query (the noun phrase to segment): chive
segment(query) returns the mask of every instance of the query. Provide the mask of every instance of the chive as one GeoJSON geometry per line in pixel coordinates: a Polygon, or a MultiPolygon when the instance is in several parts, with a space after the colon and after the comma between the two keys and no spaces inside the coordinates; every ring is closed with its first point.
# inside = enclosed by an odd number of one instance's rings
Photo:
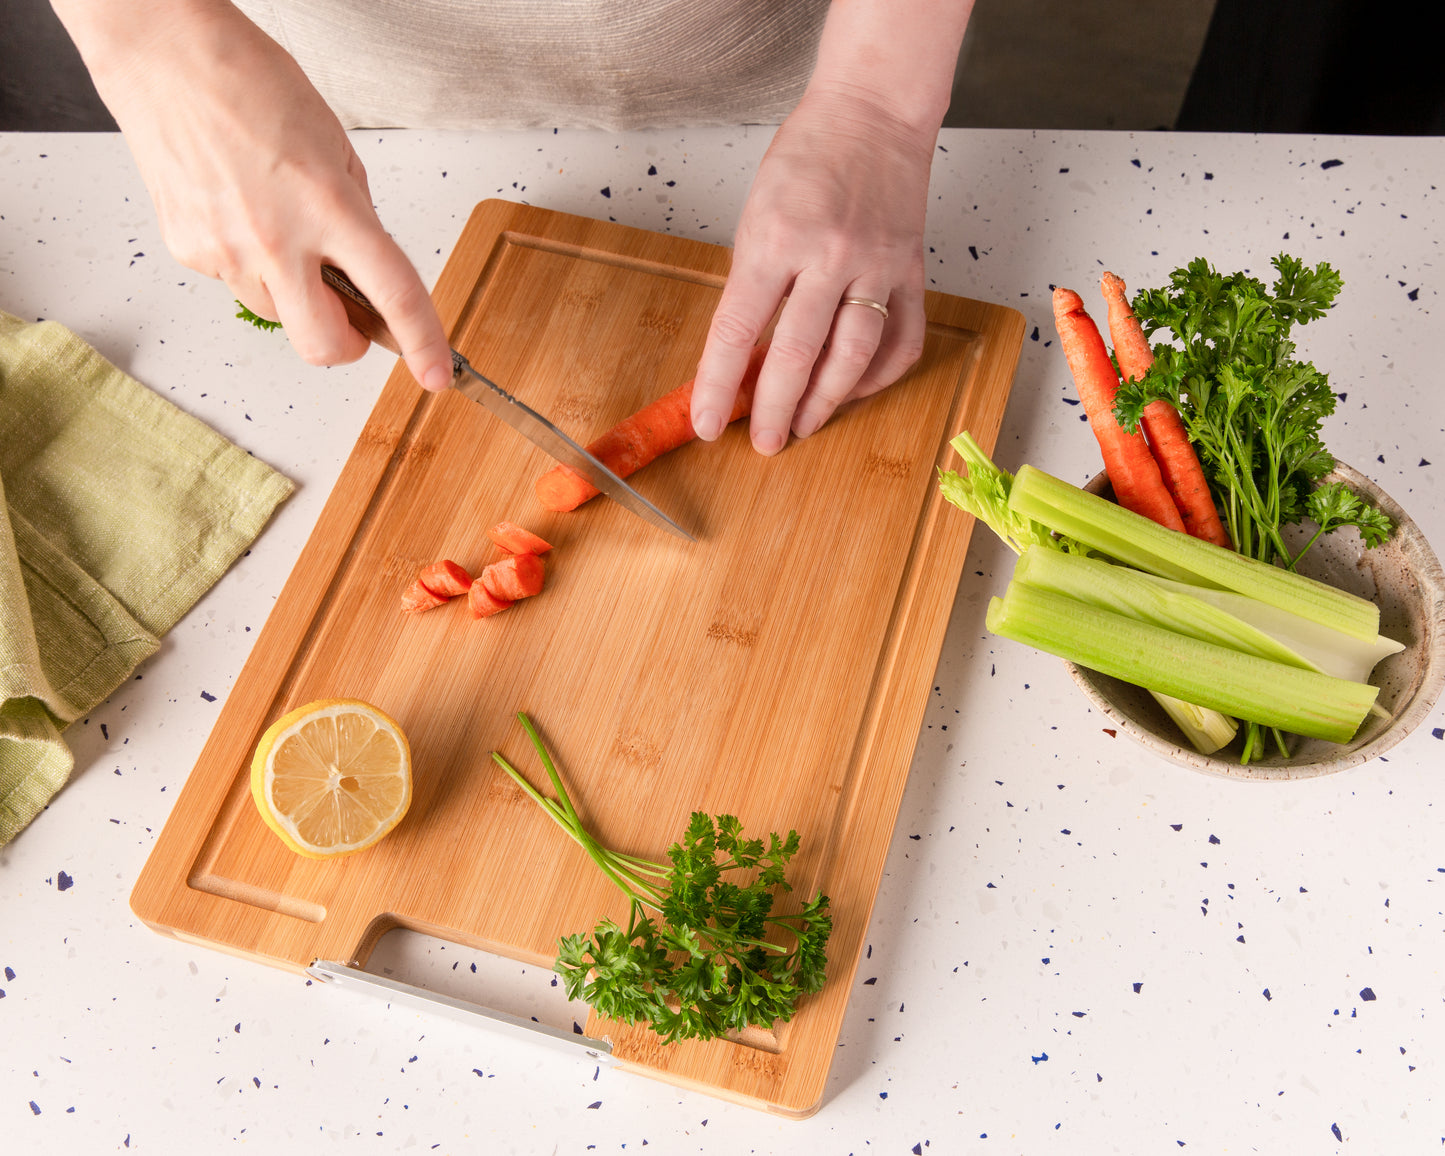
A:
{"type": "Polygon", "coordinates": [[[1375,687],[1256,657],[1128,617],[1014,580],[1001,598],[991,599],[985,621],[992,632],[1141,687],[1268,727],[1342,743],[1352,739],[1379,693],[1375,687]]]}
{"type": "Polygon", "coordinates": [[[1362,640],[1373,641],[1378,634],[1379,610],[1374,603],[1317,581],[1163,527],[1108,500],[1082,490],[1026,464],[1016,474],[1009,494],[1009,507],[1017,513],[1035,519],[1123,563],[1177,581],[1240,592],[1265,603],[1302,616],[1362,640]]]}

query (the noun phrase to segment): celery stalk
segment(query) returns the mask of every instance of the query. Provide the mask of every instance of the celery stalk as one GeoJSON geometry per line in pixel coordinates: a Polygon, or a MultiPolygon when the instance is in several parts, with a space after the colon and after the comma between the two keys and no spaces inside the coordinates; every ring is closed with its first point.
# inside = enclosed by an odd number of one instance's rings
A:
{"type": "Polygon", "coordinates": [[[1012,579],[1076,599],[1110,611],[1219,645],[1288,665],[1306,667],[1310,664],[1291,648],[1232,613],[1208,602],[1207,595],[1213,592],[1162,579],[1128,567],[1096,559],[1030,548],[1020,557],[1012,579]]]}
{"type": "MultiPolygon", "coordinates": [[[[1055,538],[1047,526],[1010,510],[1007,499],[1014,478],[994,464],[966,430],[949,442],[965,463],[966,476],[950,470],[939,470],[939,489],[947,500],[985,523],[1017,554],[1035,547],[1081,554],[1088,549],[1065,538],[1055,538]]],[[[1166,695],[1154,694],[1155,698],[1195,748],[1205,754],[1212,754],[1230,741],[1238,729],[1235,721],[1215,711],[1204,710],[1166,695]]]]}
{"type": "Polygon", "coordinates": [[[1256,657],[1117,614],[1053,592],[1012,580],[1003,597],[990,600],[986,625],[993,632],[1135,685],[1265,726],[1342,743],[1352,739],[1379,693],[1375,687],[1256,657]]]}
{"type": "Polygon", "coordinates": [[[1405,649],[1405,644],[1380,634],[1370,641],[1361,640],[1308,619],[1232,591],[1208,590],[1189,586],[1135,570],[1144,580],[1165,588],[1187,593],[1251,625],[1295,653],[1304,663],[1326,674],[1361,682],[1368,681],[1375,666],[1382,660],[1405,649]]]}
{"type": "Polygon", "coordinates": [[[1171,719],[1188,738],[1198,752],[1207,755],[1214,754],[1229,744],[1238,732],[1238,722],[1216,710],[1206,709],[1162,693],[1151,691],[1151,695],[1171,719]]]}
{"type": "Polygon", "coordinates": [[[1014,477],[1009,496],[1009,508],[1019,515],[1035,519],[1127,565],[1179,581],[1236,591],[1369,642],[1378,635],[1379,611],[1374,603],[1322,583],[1174,531],[1025,464],[1014,477]]]}
{"type": "Polygon", "coordinates": [[[963,431],[949,442],[965,463],[965,474],[950,470],[939,469],[939,488],[945,499],[984,523],[1017,554],[1032,544],[1051,544],[1049,528],[1009,510],[1008,499],[1013,477],[994,464],[967,431],[963,431]]]}

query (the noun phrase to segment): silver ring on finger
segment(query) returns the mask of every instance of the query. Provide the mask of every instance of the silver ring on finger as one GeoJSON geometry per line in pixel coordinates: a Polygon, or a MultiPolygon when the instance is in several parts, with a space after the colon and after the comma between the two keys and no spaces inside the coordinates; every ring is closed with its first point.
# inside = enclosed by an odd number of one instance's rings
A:
{"type": "Polygon", "coordinates": [[[844,305],[856,305],[868,307],[880,313],[885,320],[889,315],[889,310],[885,304],[868,298],[851,296],[841,299],[840,308],[844,305]]]}

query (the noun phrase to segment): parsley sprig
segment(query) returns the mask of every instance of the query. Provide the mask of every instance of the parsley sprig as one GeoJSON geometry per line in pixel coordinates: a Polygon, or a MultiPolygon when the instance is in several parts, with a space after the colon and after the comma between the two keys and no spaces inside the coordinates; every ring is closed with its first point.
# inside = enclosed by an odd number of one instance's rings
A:
{"type": "Polygon", "coordinates": [[[257,314],[238,300],[234,302],[239,308],[234,317],[247,322],[264,331],[269,332],[282,328],[282,323],[265,318],[257,314]]]}
{"type": "Polygon", "coordinates": [[[825,979],[826,947],[832,925],[828,897],[820,892],[793,914],[773,914],[776,895],[791,890],[784,873],[800,842],[797,832],[747,840],[736,816],[693,813],[684,837],[668,849],[668,865],[616,852],[601,845],[582,825],[551,757],[529,717],[517,715],[542,763],[558,798],[544,797],[496,750],[492,758],[575,841],[630,900],[627,926],[603,918],[591,932],[562,937],[555,966],[571,999],[581,997],[601,1014],[630,1024],[644,1021],[667,1042],[683,1039],[710,1039],[751,1026],[767,1027],[792,1018],[801,994],[820,991],[825,979]]]}
{"type": "Polygon", "coordinates": [[[1336,464],[1320,436],[1322,421],[1335,410],[1336,398],[1324,373],[1296,358],[1290,329],[1324,316],[1343,285],[1339,273],[1324,261],[1312,268],[1285,253],[1272,260],[1277,274],[1271,293],[1262,282],[1243,273],[1222,276],[1200,257],[1172,273],[1167,288],[1141,291],[1132,306],[1148,335],[1166,329],[1179,345],[1156,344],[1154,364],[1142,380],[1120,386],[1114,411],[1122,427],[1133,431],[1146,404],[1161,398],[1179,410],[1238,551],[1292,568],[1320,536],[1344,525],[1356,525],[1367,547],[1384,543],[1394,528],[1389,516],[1362,500],[1343,482],[1320,483],[1336,464]],[[1297,552],[1289,550],[1281,528],[1310,519],[1320,528],[1297,552]]]}

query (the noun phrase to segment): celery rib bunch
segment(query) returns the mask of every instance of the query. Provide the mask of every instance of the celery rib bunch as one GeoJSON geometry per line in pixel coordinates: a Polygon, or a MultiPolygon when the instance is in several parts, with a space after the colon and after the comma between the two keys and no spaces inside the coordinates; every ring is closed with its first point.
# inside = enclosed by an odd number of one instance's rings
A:
{"type": "MultiPolygon", "coordinates": [[[[1262,754],[1263,730],[1271,730],[1283,750],[1286,732],[1342,743],[1351,740],[1376,705],[1377,689],[1367,681],[1376,663],[1404,646],[1378,634],[1379,612],[1375,604],[1293,572],[1173,531],[1027,465],[1005,483],[1006,501],[991,511],[976,502],[962,507],[993,525],[1030,527],[1018,564],[1003,597],[991,599],[986,622],[991,631],[1124,681],[1248,723],[1241,763],[1262,754]],[[1059,549],[1055,534],[1068,541],[1070,550],[1059,549]]],[[[998,472],[965,434],[953,442],[976,475],[998,472]]],[[[972,487],[961,488],[945,474],[940,486],[950,501],[971,500],[972,487]]]]}
{"type": "MultiPolygon", "coordinates": [[[[939,486],[948,501],[972,514],[991,528],[1015,553],[1021,555],[1033,549],[1055,550],[1078,555],[1091,555],[1090,548],[1068,536],[1055,534],[1044,524],[1012,509],[1008,503],[1014,477],[995,466],[966,430],[950,442],[966,463],[966,474],[940,470],[939,486]]],[[[1239,725],[1230,716],[1151,688],[1151,695],[1194,747],[1202,754],[1212,754],[1231,743],[1239,725]]]]}

